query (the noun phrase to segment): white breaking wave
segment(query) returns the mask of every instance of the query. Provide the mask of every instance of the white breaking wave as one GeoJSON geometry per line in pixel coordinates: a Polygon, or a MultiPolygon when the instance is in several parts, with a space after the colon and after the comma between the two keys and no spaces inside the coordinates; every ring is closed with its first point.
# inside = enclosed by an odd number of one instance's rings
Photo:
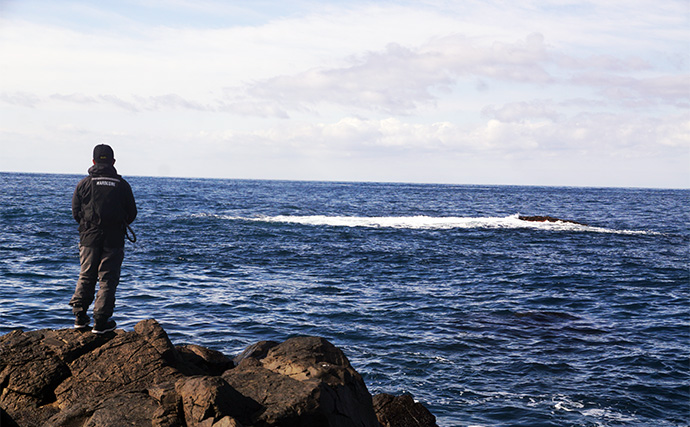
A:
{"type": "Polygon", "coordinates": [[[380,228],[411,229],[436,230],[489,228],[490,229],[534,229],[564,231],[582,231],[604,233],[627,234],[658,234],[653,232],[628,230],[618,230],[559,221],[555,222],[537,222],[521,220],[518,214],[502,217],[432,217],[428,216],[372,217],[340,216],[311,215],[307,216],[293,216],[289,215],[244,217],[221,215],[205,214],[199,216],[211,216],[228,220],[238,220],[260,222],[296,224],[311,226],[351,227],[380,228]]]}

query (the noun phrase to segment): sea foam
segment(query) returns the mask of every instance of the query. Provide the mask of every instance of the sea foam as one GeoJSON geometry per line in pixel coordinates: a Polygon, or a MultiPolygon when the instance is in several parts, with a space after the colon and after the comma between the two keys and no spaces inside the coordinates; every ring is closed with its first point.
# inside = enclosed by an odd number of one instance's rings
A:
{"type": "Polygon", "coordinates": [[[422,215],[414,216],[379,216],[375,217],[314,215],[300,216],[285,215],[248,217],[211,214],[200,214],[199,216],[208,216],[228,220],[236,220],[275,223],[298,224],[308,226],[350,227],[438,230],[459,229],[531,229],[559,231],[588,232],[622,234],[660,234],[651,231],[631,230],[618,230],[610,228],[571,223],[563,221],[547,222],[526,221],[519,219],[520,213],[503,217],[435,217],[422,215]]]}

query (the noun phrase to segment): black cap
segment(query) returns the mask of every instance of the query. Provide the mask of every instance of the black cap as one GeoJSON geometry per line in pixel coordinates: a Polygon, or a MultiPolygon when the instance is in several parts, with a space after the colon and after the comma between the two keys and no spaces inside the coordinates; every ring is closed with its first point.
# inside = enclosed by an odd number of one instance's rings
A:
{"type": "Polygon", "coordinates": [[[98,163],[112,163],[114,159],[114,155],[113,151],[111,147],[105,144],[100,144],[94,147],[93,156],[93,160],[98,163]]]}

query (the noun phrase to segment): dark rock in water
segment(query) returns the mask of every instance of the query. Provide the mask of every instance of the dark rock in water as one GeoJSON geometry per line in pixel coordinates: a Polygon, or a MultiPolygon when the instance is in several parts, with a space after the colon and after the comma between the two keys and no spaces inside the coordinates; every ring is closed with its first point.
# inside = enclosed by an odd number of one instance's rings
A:
{"type": "Polygon", "coordinates": [[[149,425],[163,427],[192,426],[224,427],[275,426],[379,426],[379,420],[386,426],[434,426],[436,420],[424,407],[407,396],[397,397],[382,394],[372,399],[360,375],[352,368],[343,352],[323,338],[313,337],[292,338],[282,343],[264,341],[250,346],[233,361],[219,352],[196,345],[174,346],[156,320],[150,319],[138,323],[130,333],[120,330],[101,335],[70,329],[57,330],[15,331],[0,337],[0,426],[96,426],[149,425]]]}
{"type": "Polygon", "coordinates": [[[421,403],[415,402],[411,395],[394,396],[389,394],[379,394],[373,397],[374,408],[377,414],[378,420],[382,427],[437,427],[435,416],[425,407],[421,403]]]}
{"type": "Polygon", "coordinates": [[[557,222],[570,223],[580,225],[588,225],[586,224],[571,220],[566,220],[553,217],[549,216],[523,216],[521,215],[517,218],[524,221],[539,222],[557,222]]]}

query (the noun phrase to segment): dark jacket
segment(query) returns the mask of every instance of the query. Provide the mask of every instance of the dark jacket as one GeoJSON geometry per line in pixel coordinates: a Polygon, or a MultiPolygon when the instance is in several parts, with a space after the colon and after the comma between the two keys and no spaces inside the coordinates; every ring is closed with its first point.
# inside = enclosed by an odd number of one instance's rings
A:
{"type": "Polygon", "coordinates": [[[88,170],[89,175],[80,181],[75,190],[72,200],[72,209],[73,217],[79,224],[80,246],[123,247],[126,229],[126,225],[132,223],[136,217],[137,210],[135,201],[130,184],[120,176],[112,165],[97,163],[88,170]]]}

